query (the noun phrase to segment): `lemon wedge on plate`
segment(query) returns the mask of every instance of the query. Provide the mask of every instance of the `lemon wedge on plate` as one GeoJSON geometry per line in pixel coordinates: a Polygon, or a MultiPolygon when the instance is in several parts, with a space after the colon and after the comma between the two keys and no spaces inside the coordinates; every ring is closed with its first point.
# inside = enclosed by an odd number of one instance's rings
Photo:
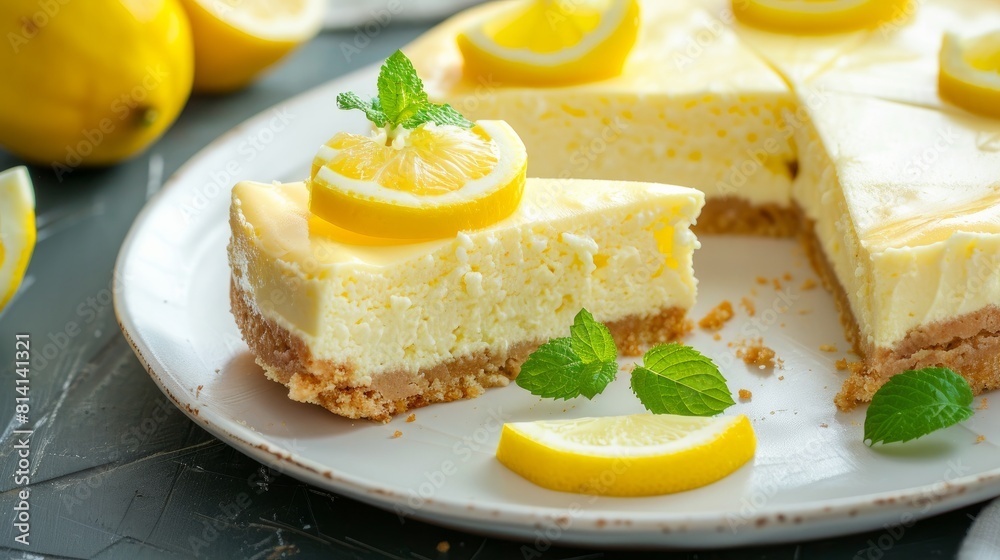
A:
{"type": "Polygon", "coordinates": [[[322,26],[326,0],[181,0],[191,24],[195,55],[194,91],[218,93],[233,91],[250,83],[262,72],[289,53],[292,49],[316,35],[322,26]]]}
{"type": "Polygon", "coordinates": [[[940,53],[939,92],[942,97],[968,110],[1000,119],[1000,30],[979,37],[964,39],[950,33],[945,35],[940,53]]]}
{"type": "Polygon", "coordinates": [[[649,496],[680,492],[711,484],[733,473],[753,457],[756,447],[756,439],[751,424],[745,416],[711,418],[668,415],[638,415],[513,423],[504,424],[496,455],[499,461],[516,473],[539,486],[558,491],[624,497],[649,496]]]}
{"type": "Polygon", "coordinates": [[[810,34],[846,32],[859,29],[872,28],[906,14],[906,9],[911,0],[733,0],[732,4],[734,15],[742,22],[763,29],[788,33],[806,33],[810,34]]]}
{"type": "Polygon", "coordinates": [[[625,61],[636,40],[639,24],[639,6],[637,0],[527,0],[512,4],[508,10],[486,21],[478,22],[458,35],[458,45],[464,57],[465,71],[468,75],[491,76],[497,81],[533,85],[566,84],[600,80],[620,74],[625,61]]]}
{"type": "Polygon", "coordinates": [[[4,309],[20,285],[32,254],[36,240],[35,207],[34,193],[29,175],[26,168],[21,166],[0,173],[0,312],[4,309]]]}
{"type": "Polygon", "coordinates": [[[473,128],[427,123],[412,129],[378,127],[370,136],[340,132],[321,148],[314,160],[311,176],[310,208],[313,214],[341,228],[372,237],[403,239],[427,239],[451,236],[459,231],[482,228],[509,216],[518,206],[523,192],[527,159],[525,147],[511,127],[504,121],[479,121],[473,128]]]}

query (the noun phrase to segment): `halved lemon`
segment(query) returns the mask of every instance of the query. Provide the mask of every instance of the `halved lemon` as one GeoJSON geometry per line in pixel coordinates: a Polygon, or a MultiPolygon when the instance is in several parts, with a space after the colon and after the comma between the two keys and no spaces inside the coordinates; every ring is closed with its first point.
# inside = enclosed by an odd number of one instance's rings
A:
{"type": "Polygon", "coordinates": [[[236,90],[248,84],[262,72],[282,58],[295,47],[316,35],[322,26],[326,0],[181,0],[191,24],[195,55],[194,91],[218,93],[236,90]]]}
{"type": "Polygon", "coordinates": [[[711,484],[733,473],[752,458],[756,449],[756,438],[749,420],[744,416],[711,418],[667,415],[638,414],[638,415],[513,423],[504,424],[496,455],[499,461],[516,473],[539,486],[558,491],[624,497],[647,496],[680,492],[711,484]]]}
{"type": "Polygon", "coordinates": [[[732,0],[734,15],[744,23],[764,29],[789,33],[802,33],[809,34],[842,32],[875,27],[879,25],[905,16],[911,0],[732,0]]]}
{"type": "Polygon", "coordinates": [[[495,223],[510,215],[518,207],[524,188],[527,157],[524,144],[505,121],[480,121],[472,128],[426,124],[413,129],[377,130],[370,136],[340,132],[322,147],[314,160],[311,176],[310,210],[317,216],[341,228],[372,237],[403,239],[426,239],[448,237],[460,231],[478,229],[495,223]]]}
{"type": "Polygon", "coordinates": [[[34,194],[30,177],[25,167],[19,166],[0,173],[0,311],[2,311],[18,289],[22,281],[35,245],[36,235],[34,194]]]}
{"type": "Polygon", "coordinates": [[[940,53],[939,92],[942,97],[968,110],[1000,119],[1000,30],[979,37],[964,39],[950,33],[945,35],[940,53]]]}
{"type": "Polygon", "coordinates": [[[620,74],[626,59],[636,40],[639,26],[639,6],[637,0],[526,0],[515,3],[506,12],[477,23],[458,35],[458,45],[464,57],[466,75],[490,77],[496,81],[533,85],[566,84],[600,80],[620,74]]]}

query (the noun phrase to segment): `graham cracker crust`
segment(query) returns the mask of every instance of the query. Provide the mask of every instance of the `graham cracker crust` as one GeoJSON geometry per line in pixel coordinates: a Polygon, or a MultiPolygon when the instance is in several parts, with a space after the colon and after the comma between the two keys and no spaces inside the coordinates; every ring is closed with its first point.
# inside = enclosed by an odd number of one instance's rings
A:
{"type": "MultiPolygon", "coordinates": [[[[388,422],[394,415],[434,403],[477,397],[488,388],[505,386],[518,375],[521,365],[544,340],[521,341],[504,351],[493,350],[455,358],[425,371],[400,370],[373,376],[368,384],[355,381],[356,366],[350,363],[316,359],[304,341],[273,321],[262,316],[250,297],[233,279],[230,288],[231,309],[244,339],[268,378],[287,386],[292,400],[320,405],[333,413],[350,418],[388,422]]],[[[632,316],[607,324],[620,349],[627,355],[640,355],[644,346],[678,339],[692,329],[683,309],[673,307],[658,311],[646,317],[632,316]]]]}
{"type": "Polygon", "coordinates": [[[906,337],[892,348],[877,347],[862,338],[859,326],[853,313],[845,290],[838,280],[815,234],[814,223],[797,210],[801,217],[800,239],[813,267],[828,290],[833,294],[845,335],[857,354],[862,357],[863,363],[850,368],[850,374],[835,399],[836,404],[841,410],[848,411],[865,402],[870,402],[873,395],[891,376],[908,370],[929,367],[948,367],[965,378],[976,395],[1000,388],[1000,307],[992,306],[952,319],[921,326],[909,332],[906,337]]]}
{"type": "Polygon", "coordinates": [[[799,231],[799,216],[794,208],[771,203],[767,204],[755,205],[743,198],[734,196],[708,198],[693,230],[697,235],[708,234],[726,234],[753,235],[771,237],[792,237],[799,231]]]}

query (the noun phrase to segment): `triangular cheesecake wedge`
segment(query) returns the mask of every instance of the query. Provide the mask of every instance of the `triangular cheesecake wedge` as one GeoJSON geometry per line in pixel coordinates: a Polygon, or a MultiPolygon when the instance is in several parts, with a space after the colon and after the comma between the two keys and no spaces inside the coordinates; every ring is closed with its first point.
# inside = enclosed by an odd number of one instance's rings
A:
{"type": "Polygon", "coordinates": [[[231,304],[239,328],[267,377],[287,385],[291,399],[317,404],[346,417],[382,420],[414,407],[480,395],[485,388],[507,385],[531,351],[553,337],[564,336],[581,307],[609,326],[622,351],[635,354],[643,344],[674,340],[690,328],[684,314],[693,305],[696,291],[691,258],[699,243],[689,229],[704,203],[703,194],[693,189],[652,184],[604,181],[527,179],[521,204],[511,216],[489,227],[437,240],[405,243],[363,236],[343,230],[310,214],[306,183],[272,184],[242,182],[232,190],[230,259],[232,269],[231,304]]]}

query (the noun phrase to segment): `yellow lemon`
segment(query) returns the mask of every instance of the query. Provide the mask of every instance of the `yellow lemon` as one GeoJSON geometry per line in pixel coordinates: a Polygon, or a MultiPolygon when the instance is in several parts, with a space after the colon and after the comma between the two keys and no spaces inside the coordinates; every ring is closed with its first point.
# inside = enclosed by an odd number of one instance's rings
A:
{"type": "Polygon", "coordinates": [[[464,57],[465,73],[477,76],[491,76],[498,81],[532,85],[565,84],[600,80],[620,74],[626,59],[636,40],[639,24],[639,6],[637,0],[527,0],[512,4],[508,11],[487,21],[478,22],[458,35],[458,45],[464,57]]]}
{"type": "Polygon", "coordinates": [[[874,27],[904,17],[910,4],[910,0],[732,0],[733,11],[737,18],[745,23],[764,29],[790,33],[803,33],[807,34],[843,32],[874,27]]]}
{"type": "Polygon", "coordinates": [[[680,492],[711,484],[733,473],[753,457],[756,447],[756,439],[751,424],[745,416],[711,418],[667,415],[638,414],[638,415],[513,423],[504,424],[496,456],[500,462],[516,473],[539,486],[558,491],[624,497],[649,496],[680,492]]]}
{"type": "Polygon", "coordinates": [[[315,158],[311,175],[310,209],[315,215],[344,229],[372,237],[403,239],[425,239],[452,236],[458,231],[482,228],[508,216],[518,207],[523,191],[527,159],[524,144],[505,121],[480,121],[472,129],[427,123],[414,129],[377,130],[369,136],[340,132],[322,147],[315,158]]]}
{"type": "Polygon", "coordinates": [[[321,27],[326,0],[182,0],[183,5],[190,18],[195,47],[195,68],[194,87],[195,91],[218,93],[233,91],[245,86],[297,46],[315,36],[321,27]]]}
{"type": "Polygon", "coordinates": [[[20,285],[32,254],[36,238],[35,213],[35,201],[31,181],[26,168],[22,166],[13,168],[0,173],[0,312],[4,309],[20,285]]]}
{"type": "Polygon", "coordinates": [[[189,24],[177,0],[103,0],[39,2],[35,0],[4,0],[0,22],[0,34],[9,44],[0,49],[0,66],[4,73],[0,85],[0,145],[29,161],[53,165],[58,176],[80,165],[98,165],[114,163],[139,153],[159,137],[176,118],[190,94],[193,58],[189,24]]]}
{"type": "Polygon", "coordinates": [[[983,36],[963,40],[953,34],[945,34],[940,55],[939,92],[942,97],[968,110],[996,118],[1000,118],[1000,30],[983,36]]]}

